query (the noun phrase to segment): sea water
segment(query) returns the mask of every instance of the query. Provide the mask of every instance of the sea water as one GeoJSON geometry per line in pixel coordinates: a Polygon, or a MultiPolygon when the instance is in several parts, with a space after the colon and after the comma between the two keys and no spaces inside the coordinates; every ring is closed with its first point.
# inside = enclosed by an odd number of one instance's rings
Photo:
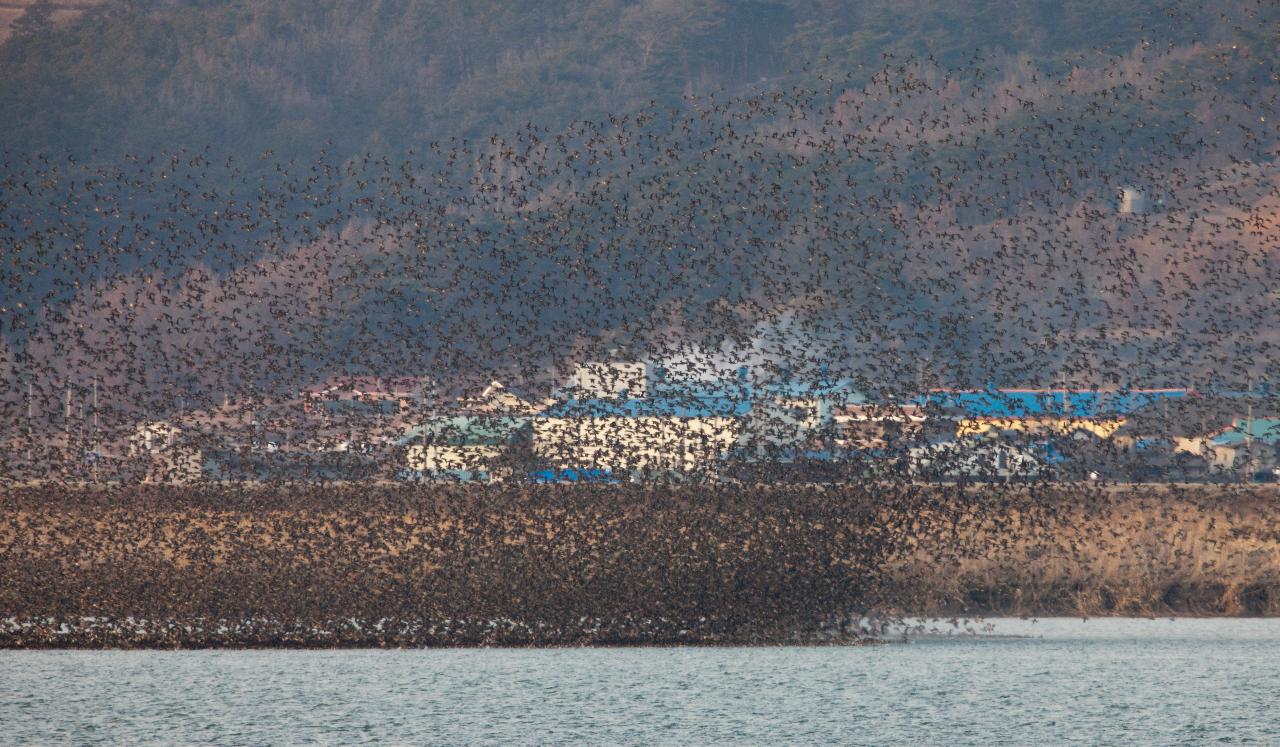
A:
{"type": "Polygon", "coordinates": [[[942,624],[939,633],[909,636],[909,641],[861,647],[641,648],[524,650],[0,652],[0,742],[7,744],[707,744],[1131,744],[1280,743],[1280,619],[1054,620],[996,620],[970,627],[974,635],[942,624]]]}

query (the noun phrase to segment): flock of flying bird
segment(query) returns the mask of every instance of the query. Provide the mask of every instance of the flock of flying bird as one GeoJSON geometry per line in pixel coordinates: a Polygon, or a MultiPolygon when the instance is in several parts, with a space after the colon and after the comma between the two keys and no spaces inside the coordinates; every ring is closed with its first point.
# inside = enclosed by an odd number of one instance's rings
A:
{"type": "Polygon", "coordinates": [[[344,160],[276,163],[269,152],[247,162],[196,150],[80,165],[75,158],[5,158],[2,239],[10,249],[3,269],[7,423],[18,423],[29,383],[44,415],[59,415],[66,385],[84,393],[97,378],[112,408],[170,413],[179,403],[276,394],[330,373],[433,376],[462,386],[501,377],[545,385],[575,361],[613,349],[657,359],[682,352],[759,345],[760,332],[786,319],[802,342],[765,353],[776,365],[851,373],[871,392],[902,391],[927,373],[930,385],[1196,385],[1208,389],[1264,377],[1274,319],[1275,179],[1274,60],[1229,50],[1213,57],[1236,81],[1220,90],[1186,70],[1184,52],[1138,52],[1105,65],[1049,73],[1015,61],[950,72],[926,61],[890,59],[861,86],[839,80],[718,100],[714,95],[552,130],[534,125],[476,142],[428,143],[401,160],[369,154],[344,160]],[[1137,195],[1134,214],[1119,213],[1124,188],[1137,195]],[[1187,97],[1196,110],[1170,108],[1187,97]]]}
{"type": "MultiPolygon", "coordinates": [[[[551,128],[530,123],[502,136],[424,143],[404,154],[277,160],[274,153],[226,156],[199,149],[107,159],[5,154],[0,172],[0,413],[8,471],[31,449],[89,421],[103,432],[229,400],[249,411],[333,373],[433,377],[453,396],[495,379],[550,389],[576,362],[606,358],[693,361],[694,373],[722,375],[748,356],[765,376],[846,375],[874,399],[939,387],[1183,386],[1213,390],[1274,378],[1280,241],[1279,90],[1275,52],[1227,45],[1164,49],[1146,41],[1128,55],[1042,67],[1022,59],[976,55],[963,70],[885,53],[879,70],[810,78],[807,85],[702,96],[551,128]]],[[[65,474],[50,463],[25,466],[24,480],[65,474]]]]}
{"type": "Polygon", "coordinates": [[[21,431],[29,401],[39,421],[61,418],[67,387],[83,403],[97,381],[100,421],[164,415],[202,404],[276,396],[335,373],[431,376],[462,392],[495,378],[543,389],[583,359],[723,357],[726,350],[754,350],[767,369],[850,374],[869,395],[900,394],[922,387],[1183,385],[1209,391],[1269,378],[1275,324],[1276,154],[1274,58],[1228,48],[1189,65],[1181,48],[1162,54],[1143,49],[1105,64],[1044,71],[1022,61],[976,61],[965,71],[890,57],[861,84],[822,78],[813,86],[697,98],[552,130],[531,123],[503,137],[425,144],[399,160],[376,155],[279,163],[271,155],[219,157],[201,150],[81,163],[75,158],[4,156],[0,237],[7,248],[0,305],[6,424],[21,431]]]}

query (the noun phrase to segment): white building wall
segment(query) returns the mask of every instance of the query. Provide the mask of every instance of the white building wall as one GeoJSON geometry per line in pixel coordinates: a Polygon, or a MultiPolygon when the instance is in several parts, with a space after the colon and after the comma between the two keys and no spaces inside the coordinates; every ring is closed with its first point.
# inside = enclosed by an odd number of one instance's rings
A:
{"type": "Polygon", "coordinates": [[[502,454],[502,447],[494,445],[429,445],[415,444],[407,448],[407,464],[410,469],[427,472],[459,470],[480,471],[491,471],[502,454]]]}
{"type": "Polygon", "coordinates": [[[723,417],[687,418],[658,416],[636,417],[539,418],[534,421],[533,448],[535,456],[558,469],[583,468],[612,470],[615,474],[635,470],[668,470],[689,471],[703,468],[722,457],[736,442],[740,429],[738,420],[723,417]]]}

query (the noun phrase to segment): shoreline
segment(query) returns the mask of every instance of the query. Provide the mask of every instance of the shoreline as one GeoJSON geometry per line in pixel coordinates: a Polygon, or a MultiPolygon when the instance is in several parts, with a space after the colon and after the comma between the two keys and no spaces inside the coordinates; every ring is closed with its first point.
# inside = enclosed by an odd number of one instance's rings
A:
{"type": "Polygon", "coordinates": [[[62,641],[32,641],[21,643],[6,635],[0,635],[0,651],[91,651],[114,652],[154,651],[165,652],[198,651],[394,651],[481,650],[539,650],[543,651],[672,648],[820,648],[892,645],[920,641],[957,640],[1041,640],[1045,635],[1033,633],[1003,633],[995,626],[1014,621],[1027,625],[1052,624],[1068,621],[1086,624],[1091,621],[1153,623],[1228,621],[1280,621],[1280,615],[1262,616],[1196,616],[1138,617],[1118,615],[1099,615],[1086,618],[1055,616],[1020,618],[975,616],[960,621],[973,625],[992,626],[990,630],[975,630],[971,627],[952,626],[948,620],[936,619],[922,623],[919,618],[909,618],[905,635],[899,630],[879,635],[819,638],[803,637],[791,640],[693,640],[645,641],[597,640],[585,642],[530,643],[509,641],[467,642],[358,641],[352,640],[333,642],[290,640],[239,640],[184,642],[137,641],[123,646],[119,640],[99,643],[78,639],[73,635],[62,641]]]}

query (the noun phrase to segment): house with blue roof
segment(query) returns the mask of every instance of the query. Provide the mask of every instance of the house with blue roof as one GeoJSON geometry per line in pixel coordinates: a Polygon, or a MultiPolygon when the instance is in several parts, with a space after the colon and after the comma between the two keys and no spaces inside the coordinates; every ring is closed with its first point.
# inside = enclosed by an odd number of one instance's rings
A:
{"type": "Polygon", "coordinates": [[[1195,396],[1195,391],[1185,389],[1102,390],[992,389],[971,391],[933,391],[915,398],[914,402],[923,407],[953,418],[957,421],[956,436],[974,436],[1011,431],[1109,439],[1123,426],[1127,415],[1160,401],[1195,396]]]}
{"type": "Polygon", "coordinates": [[[831,423],[835,409],[866,400],[849,379],[809,381],[789,380],[760,384],[751,381],[744,368],[735,376],[718,379],[672,378],[664,368],[635,363],[594,363],[579,365],[557,402],[532,418],[532,452],[547,474],[586,474],[636,480],[648,475],[709,471],[729,455],[774,459],[803,451],[814,434],[831,423]]]}
{"type": "Polygon", "coordinates": [[[1280,418],[1274,417],[1259,417],[1255,418],[1238,418],[1228,427],[1211,436],[1209,441],[1216,446],[1236,446],[1256,443],[1271,446],[1280,445],[1280,418]]]}
{"type": "Polygon", "coordinates": [[[829,383],[785,380],[754,387],[751,411],[746,417],[739,443],[738,455],[750,461],[791,462],[817,446],[826,446],[824,435],[829,430],[834,434],[835,415],[846,408],[867,401],[848,381],[829,383]]]}
{"type": "Polygon", "coordinates": [[[1196,396],[1196,391],[1189,389],[1092,390],[1040,389],[991,389],[987,390],[937,390],[915,397],[913,403],[968,417],[987,417],[1004,418],[1037,417],[1100,418],[1122,416],[1167,398],[1174,399],[1196,396]]]}

